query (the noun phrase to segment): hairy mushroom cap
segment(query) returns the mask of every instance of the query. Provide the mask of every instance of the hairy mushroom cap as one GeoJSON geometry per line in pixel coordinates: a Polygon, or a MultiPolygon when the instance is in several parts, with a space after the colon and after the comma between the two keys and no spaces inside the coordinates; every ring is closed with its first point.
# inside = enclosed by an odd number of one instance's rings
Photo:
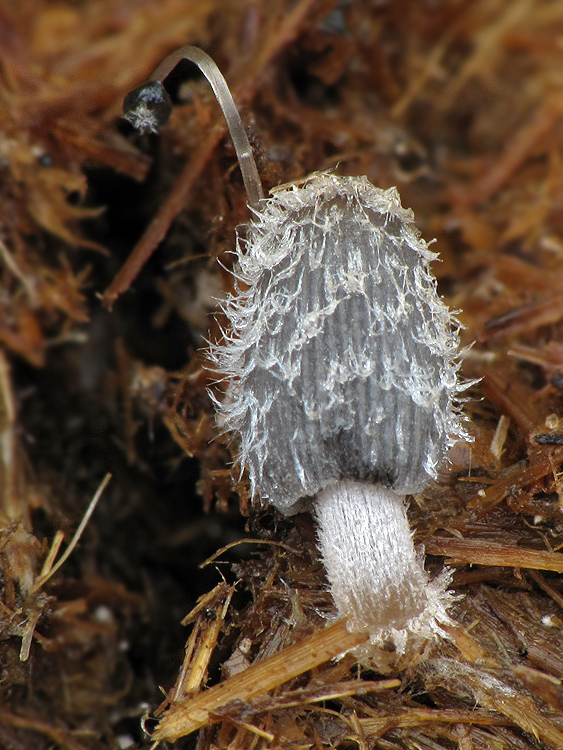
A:
{"type": "Polygon", "coordinates": [[[396,189],[383,190],[373,187],[365,177],[340,177],[324,173],[311,176],[302,186],[278,189],[271,199],[262,201],[245,239],[238,242],[237,291],[223,305],[232,326],[223,343],[212,348],[211,356],[217,369],[229,379],[226,399],[218,405],[221,426],[240,435],[239,463],[248,466],[253,495],[274,504],[287,515],[297,511],[302,498],[313,496],[338,479],[377,483],[404,494],[422,490],[435,476],[450,441],[466,436],[455,401],[461,388],[457,378],[459,350],[458,323],[439,297],[428,263],[436,257],[420,237],[410,210],[402,209],[396,189]]]}

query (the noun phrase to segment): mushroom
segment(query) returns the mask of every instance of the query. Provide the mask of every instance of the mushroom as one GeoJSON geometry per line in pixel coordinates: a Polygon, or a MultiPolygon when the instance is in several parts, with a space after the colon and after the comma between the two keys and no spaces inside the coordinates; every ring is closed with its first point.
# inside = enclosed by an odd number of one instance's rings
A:
{"type": "Polygon", "coordinates": [[[459,383],[459,324],[439,297],[429,264],[435,257],[414,226],[412,211],[402,208],[396,189],[380,190],[363,177],[344,177],[317,172],[298,185],[282,186],[265,199],[244,128],[224,79],[211,58],[197,48],[184,47],[162,62],[147,87],[140,87],[125,99],[125,117],[152,129],[161,124],[167,96],[160,82],[182,57],[195,62],[209,80],[227,118],[254,216],[243,239],[237,238],[236,291],[222,305],[230,324],[222,343],[211,346],[210,359],[227,381],[226,398],[217,404],[219,424],[238,437],[240,467],[248,467],[252,496],[288,515],[310,509],[317,519],[319,546],[337,610],[353,631],[368,631],[372,645],[380,647],[391,642],[399,655],[412,643],[420,643],[444,633],[450,599],[447,572],[432,580],[424,568],[423,555],[415,551],[407,515],[405,495],[420,492],[434,479],[452,441],[467,438],[456,398],[463,386],[459,383]]]}

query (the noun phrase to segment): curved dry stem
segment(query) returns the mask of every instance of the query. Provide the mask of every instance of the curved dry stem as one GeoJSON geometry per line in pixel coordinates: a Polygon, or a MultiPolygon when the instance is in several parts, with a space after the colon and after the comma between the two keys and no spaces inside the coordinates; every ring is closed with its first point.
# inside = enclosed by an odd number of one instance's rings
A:
{"type": "Polygon", "coordinates": [[[236,152],[248,197],[249,206],[255,207],[264,196],[260,179],[250,144],[243,124],[225,79],[212,58],[202,50],[191,45],[187,45],[176,50],[163,60],[154,72],[149,80],[162,82],[181,60],[185,59],[197,65],[210,84],[224,114],[236,152]]]}

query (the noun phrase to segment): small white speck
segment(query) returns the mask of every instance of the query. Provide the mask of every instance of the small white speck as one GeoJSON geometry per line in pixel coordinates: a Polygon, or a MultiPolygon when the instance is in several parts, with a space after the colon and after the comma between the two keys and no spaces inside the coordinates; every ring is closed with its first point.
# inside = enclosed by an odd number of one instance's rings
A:
{"type": "Polygon", "coordinates": [[[553,413],[546,417],[545,421],[545,425],[548,429],[553,430],[558,429],[560,423],[558,415],[553,413]]]}
{"type": "Polygon", "coordinates": [[[104,605],[99,605],[94,612],[94,618],[98,623],[105,624],[110,624],[114,622],[114,618],[113,613],[110,608],[104,605]]]}
{"type": "Polygon", "coordinates": [[[245,655],[249,653],[251,649],[252,645],[251,639],[247,638],[246,638],[240,643],[239,647],[239,651],[245,655]]]}
{"type": "Polygon", "coordinates": [[[125,735],[117,735],[117,744],[121,750],[125,750],[135,745],[134,739],[129,735],[123,734],[125,735]]]}

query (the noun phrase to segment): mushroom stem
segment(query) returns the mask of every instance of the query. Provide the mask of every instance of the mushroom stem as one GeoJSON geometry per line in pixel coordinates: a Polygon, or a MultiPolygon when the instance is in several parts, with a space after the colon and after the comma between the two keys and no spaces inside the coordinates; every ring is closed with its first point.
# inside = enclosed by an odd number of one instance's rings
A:
{"type": "Polygon", "coordinates": [[[372,643],[392,640],[399,651],[403,651],[409,634],[431,637],[440,631],[439,624],[449,622],[446,610],[451,597],[446,591],[448,575],[431,580],[423,566],[423,557],[415,551],[406,511],[405,497],[381,486],[349,481],[342,481],[328,486],[320,492],[315,502],[318,525],[318,538],[334,601],[341,616],[349,618],[349,630],[370,631],[372,643]]]}
{"type": "Polygon", "coordinates": [[[213,59],[201,49],[188,45],[176,50],[163,60],[146,83],[129,92],[124,99],[123,108],[124,117],[136,128],[142,132],[156,132],[167,123],[172,111],[172,102],[163,85],[163,81],[181,60],[187,60],[197,65],[211,86],[227,122],[228,127],[238,159],[250,207],[256,209],[264,195],[259,175],[250,143],[243,124],[225,79],[213,59]]]}
{"type": "Polygon", "coordinates": [[[251,207],[256,207],[263,196],[263,190],[251,147],[243,124],[226,81],[215,62],[207,53],[195,46],[187,45],[174,51],[164,59],[153,73],[149,80],[161,82],[167,77],[180,61],[185,59],[197,65],[211,86],[225,117],[238,159],[248,197],[248,202],[251,207]]]}

